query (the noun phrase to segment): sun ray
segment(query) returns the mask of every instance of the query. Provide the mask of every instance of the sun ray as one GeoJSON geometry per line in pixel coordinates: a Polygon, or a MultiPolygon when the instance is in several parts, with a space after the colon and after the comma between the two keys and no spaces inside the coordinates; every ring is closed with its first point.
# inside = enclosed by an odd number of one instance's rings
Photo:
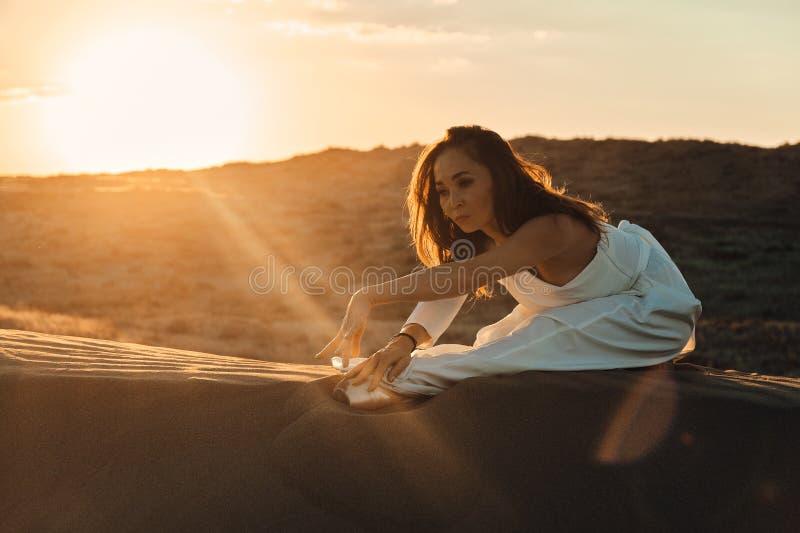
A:
{"type": "MultiPolygon", "coordinates": [[[[274,273],[277,274],[289,267],[299,267],[298,258],[285,249],[272,242],[266,241],[264,236],[259,233],[231,207],[229,198],[214,191],[213,187],[203,176],[197,176],[198,184],[206,194],[204,196],[207,203],[225,226],[226,234],[232,239],[242,256],[259,260],[263,259],[267,255],[275,258],[274,273]]],[[[298,282],[298,276],[294,275],[286,278],[289,284],[285,301],[295,312],[295,316],[308,317],[309,321],[320,331],[334,331],[338,330],[339,322],[330,317],[319,303],[310,295],[304,289],[298,282]]]]}

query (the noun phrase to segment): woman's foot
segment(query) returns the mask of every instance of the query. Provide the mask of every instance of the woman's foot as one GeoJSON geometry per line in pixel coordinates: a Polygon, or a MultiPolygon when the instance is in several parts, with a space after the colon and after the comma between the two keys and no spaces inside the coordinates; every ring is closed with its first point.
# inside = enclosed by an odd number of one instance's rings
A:
{"type": "Polygon", "coordinates": [[[400,403],[414,402],[414,398],[402,395],[391,390],[379,384],[371,391],[367,390],[370,384],[367,380],[357,385],[352,385],[352,378],[348,378],[340,381],[333,390],[333,398],[355,408],[373,410],[400,403]]]}

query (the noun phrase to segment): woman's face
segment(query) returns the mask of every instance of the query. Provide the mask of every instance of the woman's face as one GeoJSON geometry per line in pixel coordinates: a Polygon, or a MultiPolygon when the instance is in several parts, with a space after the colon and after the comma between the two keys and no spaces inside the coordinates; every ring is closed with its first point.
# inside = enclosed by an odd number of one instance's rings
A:
{"type": "Polygon", "coordinates": [[[447,148],[437,158],[433,167],[435,185],[443,213],[462,229],[466,233],[482,230],[492,237],[495,232],[496,224],[493,206],[492,177],[488,168],[474,161],[461,148],[447,148]]]}

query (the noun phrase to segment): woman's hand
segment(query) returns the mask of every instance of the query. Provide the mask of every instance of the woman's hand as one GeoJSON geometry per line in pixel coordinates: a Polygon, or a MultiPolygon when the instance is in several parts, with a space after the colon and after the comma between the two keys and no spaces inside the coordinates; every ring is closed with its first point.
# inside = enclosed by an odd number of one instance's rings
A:
{"type": "Polygon", "coordinates": [[[316,359],[338,355],[342,357],[343,368],[348,367],[350,357],[358,357],[360,353],[360,344],[361,338],[366,328],[367,319],[371,310],[372,304],[368,296],[360,290],[353,294],[348,305],[345,316],[339,330],[334,338],[318,353],[313,357],[316,359]]]}
{"type": "Polygon", "coordinates": [[[371,378],[368,392],[376,388],[387,368],[393,367],[387,377],[390,382],[407,367],[411,361],[412,342],[408,339],[401,337],[395,337],[383,348],[374,353],[370,358],[364,361],[346,373],[342,379],[354,378],[351,383],[355,386],[371,378]]]}

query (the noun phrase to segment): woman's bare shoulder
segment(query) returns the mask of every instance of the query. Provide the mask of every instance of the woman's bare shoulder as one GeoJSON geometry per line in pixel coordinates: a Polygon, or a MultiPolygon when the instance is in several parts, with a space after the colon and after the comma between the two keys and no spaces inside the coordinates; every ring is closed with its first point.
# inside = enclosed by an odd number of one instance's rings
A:
{"type": "Polygon", "coordinates": [[[562,243],[562,252],[550,258],[550,261],[558,263],[564,260],[571,263],[576,257],[580,258],[584,256],[587,250],[593,250],[600,237],[582,220],[570,214],[558,213],[542,215],[529,220],[526,224],[533,221],[550,228],[552,238],[562,243]]]}
{"type": "Polygon", "coordinates": [[[549,214],[538,215],[529,219],[522,224],[521,228],[527,226],[533,226],[546,227],[555,234],[558,234],[560,238],[569,240],[581,230],[581,226],[586,227],[578,219],[571,215],[563,213],[547,213],[549,214]]]}

